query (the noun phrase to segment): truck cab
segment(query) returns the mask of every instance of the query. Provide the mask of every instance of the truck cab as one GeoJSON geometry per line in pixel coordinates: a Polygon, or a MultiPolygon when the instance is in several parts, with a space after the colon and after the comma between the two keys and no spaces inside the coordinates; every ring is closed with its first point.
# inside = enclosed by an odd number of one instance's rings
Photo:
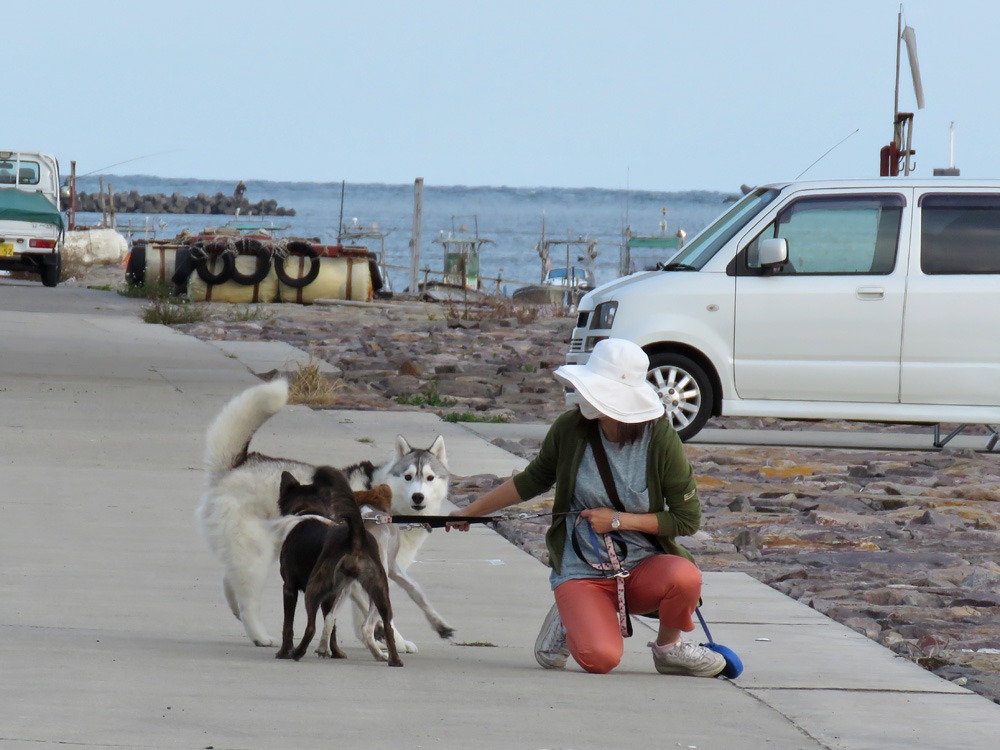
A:
{"type": "Polygon", "coordinates": [[[36,152],[0,150],[0,270],[30,273],[40,275],[43,286],[56,287],[59,281],[61,272],[61,251],[65,225],[59,206],[60,182],[58,162],[53,156],[36,152]]]}

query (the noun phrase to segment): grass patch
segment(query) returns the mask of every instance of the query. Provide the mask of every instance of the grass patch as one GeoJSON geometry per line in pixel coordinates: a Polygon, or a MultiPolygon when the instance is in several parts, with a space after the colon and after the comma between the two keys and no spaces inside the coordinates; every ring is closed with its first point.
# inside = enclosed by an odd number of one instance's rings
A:
{"type": "Polygon", "coordinates": [[[173,325],[198,322],[203,321],[206,317],[205,311],[188,303],[174,304],[167,301],[157,300],[150,306],[143,308],[142,318],[146,323],[168,325],[173,325]]]}
{"type": "Polygon", "coordinates": [[[457,402],[453,399],[441,396],[437,380],[431,380],[423,392],[410,395],[401,395],[396,398],[397,403],[405,405],[422,406],[446,407],[455,405],[457,402]]]}
{"type": "Polygon", "coordinates": [[[506,423],[511,420],[505,415],[482,415],[467,411],[462,412],[456,412],[445,415],[444,421],[452,423],[506,423]]]}
{"type": "Polygon", "coordinates": [[[243,322],[263,320],[268,320],[273,316],[273,312],[260,305],[243,305],[233,307],[226,315],[226,320],[230,322],[243,322]]]}
{"type": "Polygon", "coordinates": [[[133,284],[127,283],[117,289],[118,295],[134,299],[147,299],[157,301],[174,301],[179,299],[174,293],[172,284],[156,280],[147,282],[143,284],[133,284]]]}
{"type": "Polygon", "coordinates": [[[329,378],[321,371],[319,362],[311,357],[308,363],[298,365],[298,370],[289,378],[289,402],[295,404],[304,404],[314,406],[332,406],[340,403],[340,395],[346,384],[341,380],[333,380],[329,378]]]}
{"type": "Polygon", "coordinates": [[[483,647],[494,648],[498,646],[492,642],[480,641],[473,641],[471,642],[463,642],[455,643],[456,646],[471,647],[483,647]]]}

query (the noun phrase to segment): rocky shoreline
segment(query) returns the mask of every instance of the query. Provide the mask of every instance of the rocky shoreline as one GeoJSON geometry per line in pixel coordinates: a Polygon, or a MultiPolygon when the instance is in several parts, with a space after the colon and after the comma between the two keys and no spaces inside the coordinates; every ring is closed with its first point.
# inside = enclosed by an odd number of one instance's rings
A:
{"type": "MultiPolygon", "coordinates": [[[[1000,510],[1000,455],[957,450],[899,452],[769,447],[689,446],[685,447],[696,472],[704,509],[703,529],[684,541],[705,571],[742,571],[861,633],[943,677],[1000,703],[1000,510]]],[[[573,320],[544,310],[517,310],[502,302],[489,309],[457,308],[444,305],[404,302],[363,306],[269,306],[267,320],[233,321],[225,306],[211,306],[208,320],[175,327],[202,339],[273,340],[289,343],[334,366],[339,374],[335,408],[429,409],[443,416],[463,412],[478,418],[545,424],[564,409],[561,391],[550,372],[563,361],[573,320]]],[[[544,562],[545,517],[497,524],[503,536],[544,562]]],[[[504,479],[497,476],[454,477],[452,498],[460,507],[504,479]]],[[[709,426],[801,429],[808,426],[790,421],[725,419],[709,426]]],[[[809,429],[899,430],[920,431],[920,427],[842,423],[809,423],[809,429]]],[[[526,440],[516,443],[498,441],[501,448],[531,458],[538,442],[526,440]]],[[[524,509],[544,510],[552,500],[542,497],[524,509]]]]}

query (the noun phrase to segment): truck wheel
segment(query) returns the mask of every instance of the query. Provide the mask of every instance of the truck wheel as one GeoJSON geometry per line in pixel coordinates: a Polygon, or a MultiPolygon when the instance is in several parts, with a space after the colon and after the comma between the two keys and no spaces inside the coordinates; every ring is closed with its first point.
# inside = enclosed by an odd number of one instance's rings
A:
{"type": "Polygon", "coordinates": [[[714,396],[712,383],[701,366],[687,356],[671,353],[650,355],[650,367],[647,378],[657,391],[666,408],[665,418],[669,419],[682,441],[687,441],[702,429],[711,415],[714,396]]]}
{"type": "Polygon", "coordinates": [[[128,286],[143,286],[145,283],[146,265],[146,243],[143,241],[137,241],[131,246],[127,261],[125,275],[128,286]]]}
{"type": "Polygon", "coordinates": [[[46,287],[56,287],[59,282],[61,274],[61,254],[58,252],[52,255],[41,258],[41,267],[40,271],[42,284],[46,287]]]}

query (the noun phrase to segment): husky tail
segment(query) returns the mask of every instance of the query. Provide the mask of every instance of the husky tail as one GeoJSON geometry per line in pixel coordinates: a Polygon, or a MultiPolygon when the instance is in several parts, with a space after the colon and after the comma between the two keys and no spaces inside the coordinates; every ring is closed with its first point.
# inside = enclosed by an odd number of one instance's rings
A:
{"type": "Polygon", "coordinates": [[[245,459],[253,435],[267,420],[286,405],[288,398],[288,382],[282,378],[249,388],[233,398],[226,404],[207,430],[204,464],[210,486],[216,484],[219,479],[245,459]]]}

